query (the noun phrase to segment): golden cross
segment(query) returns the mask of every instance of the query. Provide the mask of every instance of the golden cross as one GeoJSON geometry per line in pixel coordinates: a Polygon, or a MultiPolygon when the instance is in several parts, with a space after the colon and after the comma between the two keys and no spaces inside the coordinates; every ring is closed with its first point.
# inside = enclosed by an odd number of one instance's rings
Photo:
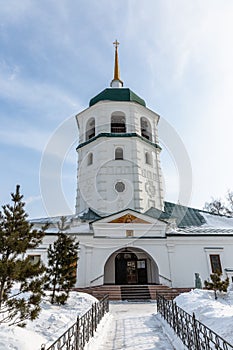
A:
{"type": "Polygon", "coordinates": [[[113,46],[114,44],[116,49],[118,47],[120,43],[119,43],[116,39],[114,43],[113,41],[113,46]]]}

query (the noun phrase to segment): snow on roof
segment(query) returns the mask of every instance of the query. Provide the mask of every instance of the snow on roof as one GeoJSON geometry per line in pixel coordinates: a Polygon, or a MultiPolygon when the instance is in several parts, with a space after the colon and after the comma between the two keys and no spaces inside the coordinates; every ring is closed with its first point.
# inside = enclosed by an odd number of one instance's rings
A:
{"type": "Polygon", "coordinates": [[[225,228],[226,229],[230,229],[230,227],[233,231],[233,218],[219,215],[212,214],[205,212],[203,212],[201,213],[204,218],[206,222],[203,226],[213,227],[221,229],[225,228]]]}
{"type": "MultiPolygon", "coordinates": [[[[81,223],[78,225],[74,225],[69,228],[65,233],[69,234],[82,233],[90,233],[92,232],[88,223],[81,223]]],[[[46,234],[57,234],[59,230],[58,229],[57,227],[53,226],[54,227],[50,227],[46,230],[46,234]]]]}

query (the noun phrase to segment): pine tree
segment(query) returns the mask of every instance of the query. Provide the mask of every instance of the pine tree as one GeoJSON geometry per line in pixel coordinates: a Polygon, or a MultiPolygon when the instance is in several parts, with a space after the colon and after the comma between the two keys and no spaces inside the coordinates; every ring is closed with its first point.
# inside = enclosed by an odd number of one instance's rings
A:
{"type": "Polygon", "coordinates": [[[63,304],[67,301],[70,291],[74,286],[76,282],[76,271],[78,256],[78,249],[79,243],[75,243],[75,238],[68,236],[65,232],[70,226],[66,224],[67,218],[65,217],[61,217],[61,221],[58,225],[59,232],[57,240],[53,244],[49,246],[48,253],[48,266],[46,274],[47,278],[46,288],[51,289],[51,303],[63,304]]]}
{"type": "Polygon", "coordinates": [[[36,248],[42,241],[46,227],[44,227],[40,230],[33,229],[33,225],[26,220],[28,216],[24,209],[25,203],[22,201],[23,197],[20,193],[20,186],[16,185],[16,192],[11,194],[13,205],[9,204],[2,206],[2,212],[0,212],[0,323],[17,324],[24,327],[26,319],[32,320],[36,318],[40,311],[40,303],[43,292],[43,285],[44,281],[43,276],[45,268],[39,261],[37,264],[32,264],[29,257],[25,258],[25,254],[28,249],[36,248]]]}
{"type": "Polygon", "coordinates": [[[212,282],[206,281],[204,281],[205,288],[209,290],[214,290],[215,295],[215,299],[217,299],[217,291],[223,292],[227,292],[227,289],[229,285],[229,279],[228,277],[224,280],[221,279],[221,273],[219,272],[217,272],[210,275],[211,281],[212,282]]]}

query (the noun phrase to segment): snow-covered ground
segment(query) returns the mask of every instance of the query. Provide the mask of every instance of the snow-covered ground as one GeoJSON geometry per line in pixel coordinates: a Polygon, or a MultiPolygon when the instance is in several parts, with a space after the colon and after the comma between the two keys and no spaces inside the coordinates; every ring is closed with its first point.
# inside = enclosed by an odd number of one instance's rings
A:
{"type": "Polygon", "coordinates": [[[177,297],[175,300],[178,306],[179,306],[183,309],[190,314],[195,313],[196,318],[214,331],[221,336],[231,344],[233,344],[233,291],[230,291],[226,294],[224,293],[220,295],[217,300],[215,300],[213,291],[209,291],[196,289],[188,293],[184,293],[177,297]]]}
{"type": "MultiPolygon", "coordinates": [[[[173,349],[178,350],[182,350],[186,349],[179,338],[175,334],[168,324],[157,314],[156,307],[156,303],[132,303],[123,302],[119,303],[110,303],[110,314],[101,323],[94,338],[86,346],[85,350],[119,350],[123,349],[132,350],[136,349],[147,350],[168,350],[173,349]]],[[[215,300],[213,291],[199,290],[196,289],[188,293],[184,293],[179,296],[175,300],[180,307],[191,314],[195,312],[196,318],[219,334],[231,344],[233,344],[233,293],[232,291],[227,294],[221,294],[217,300],[215,300]]]]}
{"type": "Polygon", "coordinates": [[[165,333],[157,315],[156,314],[156,302],[148,302],[144,303],[138,302],[116,302],[114,303],[110,303],[110,312],[107,323],[105,319],[100,326],[95,337],[86,345],[85,350],[120,350],[124,349],[133,350],[137,349],[146,350],[175,350],[165,333]]]}
{"type": "MultiPolygon", "coordinates": [[[[133,350],[137,349],[144,350],[183,350],[184,347],[171,330],[161,319],[157,312],[155,302],[136,303],[128,302],[110,302],[110,313],[105,316],[98,327],[95,336],[86,346],[85,350],[120,350],[124,349],[133,350]]],[[[28,322],[26,328],[14,327],[9,327],[5,325],[1,325],[0,330],[0,350],[39,350],[43,342],[47,347],[52,343],[75,322],[77,315],[81,315],[88,310],[96,299],[89,295],[82,293],[72,292],[67,305],[60,307],[51,304],[47,301],[43,301],[42,306],[42,311],[38,319],[33,322],[28,322]]],[[[216,302],[214,295],[213,291],[194,290],[188,293],[184,293],[177,297],[176,301],[179,306],[191,314],[195,312],[197,318],[216,332],[233,345],[233,292],[220,296],[216,302]]]]}
{"type": "Polygon", "coordinates": [[[41,306],[42,308],[39,318],[32,322],[28,320],[26,328],[21,328],[17,326],[11,327],[4,325],[0,325],[0,350],[39,350],[42,344],[50,345],[71,326],[75,323],[77,316],[85,313],[97,299],[87,294],[83,293],[71,292],[67,304],[63,306],[52,305],[46,300],[43,301],[41,306]]]}

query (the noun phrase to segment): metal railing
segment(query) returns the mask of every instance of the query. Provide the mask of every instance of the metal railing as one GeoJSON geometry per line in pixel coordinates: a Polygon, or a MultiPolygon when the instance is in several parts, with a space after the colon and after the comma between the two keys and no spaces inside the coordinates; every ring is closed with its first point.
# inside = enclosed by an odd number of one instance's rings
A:
{"type": "Polygon", "coordinates": [[[101,278],[104,277],[104,274],[101,275],[90,281],[90,285],[91,284],[95,282],[101,278]]]}
{"type": "Polygon", "coordinates": [[[172,286],[172,280],[160,274],[159,275],[160,279],[163,279],[164,280],[164,284],[170,287],[172,286]]]}
{"type": "Polygon", "coordinates": [[[161,315],[168,323],[179,337],[185,346],[190,350],[232,350],[233,346],[216,333],[195,318],[195,314],[191,315],[176,305],[174,301],[165,299],[163,296],[158,294],[157,297],[157,307],[158,311],[161,315]]]}
{"type": "Polygon", "coordinates": [[[83,315],[81,317],[77,316],[77,321],[65,332],[51,345],[47,348],[44,344],[41,346],[41,350],[83,350],[87,342],[93,337],[99,323],[103,317],[109,310],[109,302],[108,295],[107,295],[98,302],[93,304],[91,308],[83,315]]]}

